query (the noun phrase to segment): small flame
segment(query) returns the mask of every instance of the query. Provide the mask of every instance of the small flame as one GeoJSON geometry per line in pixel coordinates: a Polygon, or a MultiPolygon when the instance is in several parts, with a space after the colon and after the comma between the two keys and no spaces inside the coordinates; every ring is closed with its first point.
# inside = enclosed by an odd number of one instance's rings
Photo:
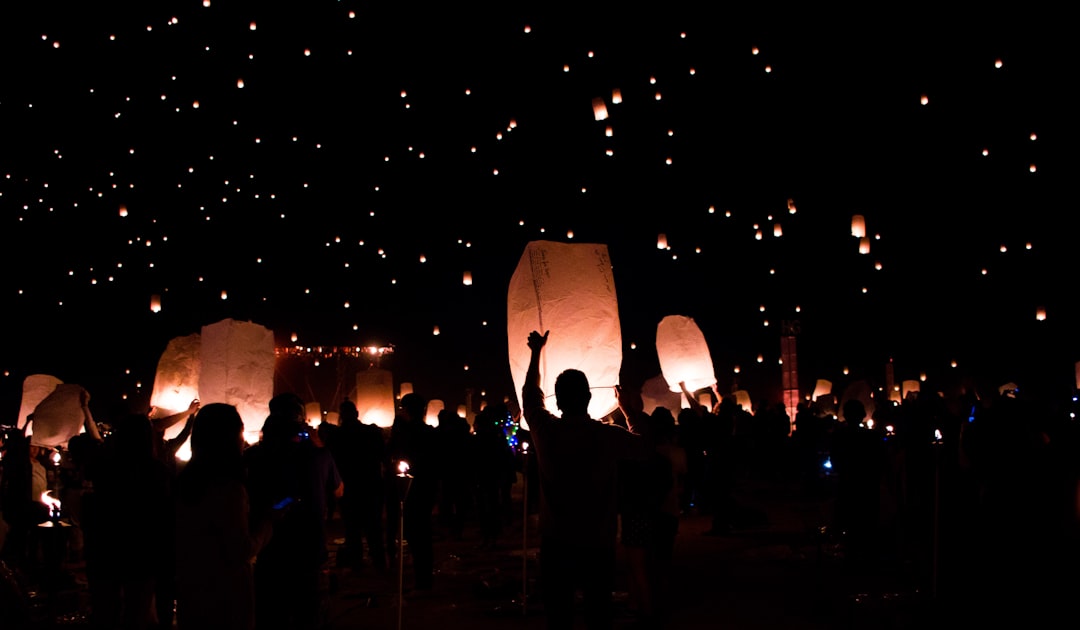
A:
{"type": "Polygon", "coordinates": [[[59,514],[61,507],[61,501],[51,496],[49,491],[45,491],[39,496],[39,501],[47,506],[50,510],[50,514],[59,514]]]}
{"type": "Polygon", "coordinates": [[[398,476],[404,477],[408,475],[408,473],[410,466],[407,461],[401,460],[398,465],[398,476]]]}
{"type": "Polygon", "coordinates": [[[529,442],[525,441],[524,440],[521,444],[522,450],[523,453],[527,453],[530,446],[529,442]]]}

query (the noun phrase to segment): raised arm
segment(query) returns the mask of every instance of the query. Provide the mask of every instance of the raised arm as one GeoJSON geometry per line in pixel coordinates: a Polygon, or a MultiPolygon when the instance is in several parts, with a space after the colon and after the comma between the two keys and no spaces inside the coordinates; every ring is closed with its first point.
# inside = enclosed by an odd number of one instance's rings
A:
{"type": "Polygon", "coordinates": [[[99,431],[96,423],[88,406],[90,395],[88,391],[84,389],[80,393],[80,401],[84,417],[84,425],[86,432],[97,442],[103,442],[103,439],[99,431]]]}
{"type": "Polygon", "coordinates": [[[200,406],[200,401],[196,398],[191,401],[187,410],[167,416],[159,418],[151,418],[151,424],[155,431],[162,432],[173,426],[182,420],[189,419],[197,412],[200,406]]]}

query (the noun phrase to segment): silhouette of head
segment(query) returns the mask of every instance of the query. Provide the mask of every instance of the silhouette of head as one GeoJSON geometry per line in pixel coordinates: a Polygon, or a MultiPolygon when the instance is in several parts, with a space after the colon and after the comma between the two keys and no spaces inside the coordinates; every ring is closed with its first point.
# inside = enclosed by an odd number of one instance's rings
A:
{"type": "Polygon", "coordinates": [[[845,402],[843,406],[843,411],[844,421],[850,425],[856,425],[862,422],[866,417],[865,407],[862,402],[856,399],[852,399],[845,402]]]}
{"type": "Polygon", "coordinates": [[[222,403],[211,403],[201,407],[194,419],[191,438],[192,458],[210,461],[227,461],[231,458],[239,457],[243,449],[242,433],[244,424],[235,406],[222,403]]]}
{"type": "Polygon", "coordinates": [[[586,376],[582,371],[575,369],[566,369],[558,376],[555,383],[556,404],[563,413],[582,414],[587,413],[588,405],[591,399],[591,393],[589,383],[586,376]]]}
{"type": "Polygon", "coordinates": [[[341,402],[339,406],[339,421],[342,423],[359,419],[359,414],[356,405],[351,401],[346,399],[341,402]]]}
{"type": "Polygon", "coordinates": [[[275,415],[290,416],[302,421],[305,416],[305,406],[303,400],[297,395],[293,393],[282,393],[272,398],[269,403],[270,414],[275,415]]]}
{"type": "Polygon", "coordinates": [[[401,398],[401,407],[411,421],[418,422],[423,422],[425,418],[428,404],[427,400],[415,392],[406,395],[401,398]]]}

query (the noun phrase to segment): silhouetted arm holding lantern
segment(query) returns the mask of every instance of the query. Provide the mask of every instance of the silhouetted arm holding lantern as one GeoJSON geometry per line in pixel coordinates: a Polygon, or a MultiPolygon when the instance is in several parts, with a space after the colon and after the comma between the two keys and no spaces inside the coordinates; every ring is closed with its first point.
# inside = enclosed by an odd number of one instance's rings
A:
{"type": "Polygon", "coordinates": [[[199,404],[196,399],[192,404],[196,411],[189,412],[184,426],[180,433],[174,438],[165,441],[165,448],[167,453],[174,457],[180,448],[189,438],[193,428],[194,420],[199,404]]]}
{"type": "Polygon", "coordinates": [[[184,419],[190,420],[198,410],[200,406],[198,398],[192,400],[187,410],[167,416],[158,418],[151,418],[151,424],[154,430],[160,432],[164,432],[168,429],[184,419]]]}
{"type": "Polygon", "coordinates": [[[687,388],[685,381],[681,381],[679,384],[681,390],[688,403],[690,409],[699,417],[704,416],[708,411],[693,395],[687,388]]]}
{"type": "Polygon", "coordinates": [[[644,411],[644,404],[639,389],[630,394],[624,390],[621,385],[615,385],[615,389],[617,401],[619,408],[626,420],[627,426],[630,432],[641,435],[648,429],[647,415],[644,411]]]}
{"type": "Polygon", "coordinates": [[[522,396],[522,405],[524,410],[535,407],[543,407],[543,392],[541,388],[541,378],[539,368],[539,363],[541,351],[546,344],[550,330],[542,334],[536,331],[532,331],[528,339],[528,346],[531,351],[530,361],[526,373],[522,396]]]}

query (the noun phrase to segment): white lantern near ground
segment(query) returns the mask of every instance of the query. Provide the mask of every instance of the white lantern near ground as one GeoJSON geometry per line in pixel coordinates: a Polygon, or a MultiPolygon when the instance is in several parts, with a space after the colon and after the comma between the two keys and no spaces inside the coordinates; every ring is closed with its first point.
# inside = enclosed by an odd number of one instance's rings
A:
{"type": "MultiPolygon", "coordinates": [[[[614,279],[606,245],[585,243],[573,244],[534,240],[527,245],[509,284],[507,306],[507,327],[510,367],[517,394],[520,398],[531,353],[526,341],[532,331],[551,332],[541,356],[541,387],[548,399],[547,408],[554,409],[554,381],[562,371],[573,368],[583,371],[593,389],[588,411],[594,419],[601,419],[617,408],[614,387],[618,382],[622,361],[622,341],[614,279]]],[[[522,427],[527,429],[527,422],[523,420],[522,427]]]]}
{"type": "Polygon", "coordinates": [[[86,390],[80,385],[63,383],[58,385],[43,399],[35,407],[33,413],[33,423],[32,444],[47,447],[64,447],[70,438],[79,434],[85,420],[85,415],[82,408],[82,396],[86,390]]]}
{"type": "Polygon", "coordinates": [[[692,392],[713,386],[716,382],[714,368],[708,346],[700,329],[692,318],[680,315],[670,315],[663,318],[658,324],[656,334],[656,350],[662,373],[671,391],[681,393],[680,382],[685,382],[687,389],[692,392]]]}
{"type": "Polygon", "coordinates": [[[268,414],[268,404],[274,393],[275,348],[273,331],[256,323],[227,319],[201,327],[200,369],[198,390],[201,403],[225,403],[236,407],[244,423],[244,437],[250,443],[257,441],[263,424],[268,414]]]}
{"type": "Polygon", "coordinates": [[[819,398],[830,396],[832,392],[832,384],[830,381],[823,379],[818,379],[816,382],[814,391],[812,395],[812,400],[816,401],[819,398]]]}
{"type": "Polygon", "coordinates": [[[437,399],[433,399],[428,402],[428,404],[425,416],[425,423],[434,427],[439,427],[439,413],[445,409],[445,405],[444,401],[437,399]]]}
{"type": "Polygon", "coordinates": [[[51,375],[43,374],[32,374],[24,378],[23,383],[19,414],[16,426],[24,427],[27,435],[31,435],[33,431],[33,424],[28,422],[28,417],[33,414],[37,405],[56,389],[63,381],[51,375]]]}
{"type": "Polygon", "coordinates": [[[322,422],[322,414],[320,402],[314,401],[305,403],[305,418],[308,424],[313,427],[318,427],[322,422]]]}
{"type": "MultiPolygon", "coordinates": [[[[356,404],[360,420],[366,424],[372,424],[384,428],[392,426],[396,408],[393,393],[393,384],[391,371],[379,368],[369,368],[356,374],[356,404]]],[[[409,384],[409,393],[411,393],[411,384],[409,384]]],[[[403,382],[402,387],[404,397],[404,386],[403,382]]]]}

